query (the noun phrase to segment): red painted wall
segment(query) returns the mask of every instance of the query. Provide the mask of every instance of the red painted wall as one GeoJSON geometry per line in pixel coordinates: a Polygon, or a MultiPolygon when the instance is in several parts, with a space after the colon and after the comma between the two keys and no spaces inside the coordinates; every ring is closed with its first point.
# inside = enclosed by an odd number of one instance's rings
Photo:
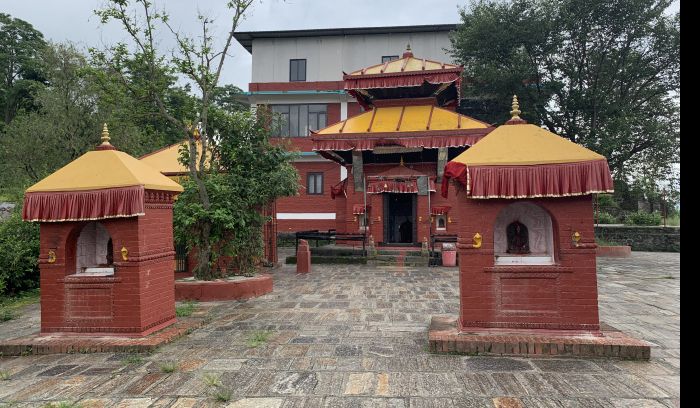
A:
{"type": "MultiPolygon", "coordinates": [[[[330,194],[332,186],[340,182],[340,167],[336,162],[326,161],[324,162],[296,162],[295,166],[299,174],[301,187],[297,196],[281,198],[276,202],[277,213],[336,213],[336,201],[332,199],[330,194]],[[311,172],[323,172],[323,195],[311,195],[307,193],[307,175],[311,172]]],[[[277,232],[282,233],[313,229],[326,230],[336,228],[336,220],[286,220],[277,218],[277,232]]]]}
{"type": "Polygon", "coordinates": [[[146,212],[145,216],[104,220],[99,221],[108,231],[113,241],[115,275],[107,277],[91,277],[75,275],[77,239],[86,222],[42,223],[40,227],[40,240],[41,334],[63,332],[100,333],[131,336],[145,335],[173,323],[175,319],[174,280],[174,249],[172,231],[172,194],[146,191],[146,212]],[[56,252],[56,261],[52,263],[47,262],[49,250],[56,252]],[[121,250],[124,246],[128,251],[128,260],[122,260],[121,250]]]}
{"type": "Polygon", "coordinates": [[[554,243],[555,265],[521,266],[494,266],[494,223],[501,209],[517,200],[471,200],[462,195],[458,199],[458,211],[461,216],[459,225],[460,289],[460,324],[465,331],[477,328],[502,329],[568,330],[594,332],[599,330],[596,269],[592,203],[590,196],[527,200],[547,210],[552,219],[554,243]],[[483,238],[482,248],[478,249],[468,248],[472,243],[472,238],[477,231],[483,238]],[[574,245],[571,237],[576,230],[583,236],[578,247],[574,245]]]}

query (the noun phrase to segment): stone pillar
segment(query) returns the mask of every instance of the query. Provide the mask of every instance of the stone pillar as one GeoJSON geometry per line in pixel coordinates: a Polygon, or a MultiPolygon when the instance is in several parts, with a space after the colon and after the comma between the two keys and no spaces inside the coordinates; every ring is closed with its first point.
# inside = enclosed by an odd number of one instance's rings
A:
{"type": "Polygon", "coordinates": [[[310,248],[307,240],[299,240],[299,243],[297,251],[297,273],[309,273],[311,270],[311,257],[310,248]]]}

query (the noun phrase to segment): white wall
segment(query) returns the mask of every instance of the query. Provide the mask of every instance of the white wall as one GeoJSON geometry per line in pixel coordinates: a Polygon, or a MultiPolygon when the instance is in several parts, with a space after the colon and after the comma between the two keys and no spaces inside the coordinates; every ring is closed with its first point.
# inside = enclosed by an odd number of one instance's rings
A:
{"type": "Polygon", "coordinates": [[[431,33],[376,34],[268,39],[253,39],[252,82],[289,82],[289,59],[307,59],[307,82],[342,80],[342,71],[346,73],[369,66],[381,63],[381,57],[385,55],[396,55],[400,58],[409,43],[415,57],[436,60],[441,62],[452,63],[451,59],[444,50],[450,47],[449,32],[442,31],[431,33]]]}

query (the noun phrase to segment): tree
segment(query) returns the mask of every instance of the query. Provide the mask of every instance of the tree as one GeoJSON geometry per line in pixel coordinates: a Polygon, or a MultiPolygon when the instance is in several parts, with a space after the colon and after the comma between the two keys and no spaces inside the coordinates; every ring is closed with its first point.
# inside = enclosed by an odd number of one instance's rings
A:
{"type": "Polygon", "coordinates": [[[220,242],[221,235],[217,234],[215,210],[218,206],[214,201],[218,195],[217,187],[222,176],[218,172],[216,128],[210,120],[210,114],[214,111],[221,73],[232,42],[234,33],[254,0],[230,0],[226,3],[230,12],[227,32],[223,37],[222,46],[217,49],[211,32],[213,20],[204,16],[199,16],[201,33],[197,40],[174,30],[165,11],[158,11],[149,0],[110,0],[105,8],[96,11],[102,22],[117,21],[128,35],[133,47],[120,43],[105,52],[93,52],[94,60],[101,64],[127,92],[139,99],[148,98],[158,107],[159,114],[169,122],[188,143],[187,160],[190,181],[185,186],[190,189],[195,189],[197,199],[201,207],[197,223],[197,245],[198,261],[193,273],[200,279],[209,279],[213,277],[212,267],[218,256],[218,249],[214,244],[220,242]],[[167,105],[167,101],[174,79],[185,79],[191,83],[198,97],[176,111],[167,105]],[[156,45],[159,34],[158,27],[164,27],[177,43],[177,47],[168,57],[160,53],[156,45]]]}
{"type": "Polygon", "coordinates": [[[451,52],[454,58],[465,66],[464,97],[487,110],[484,119],[492,123],[503,123],[507,118],[511,96],[517,93],[526,119],[607,156],[615,180],[628,180],[641,173],[658,180],[668,178],[672,163],[680,161],[680,15],[666,16],[670,0],[516,0],[512,2],[481,0],[460,11],[462,23],[453,35],[451,52]]]}
{"type": "MultiPolygon", "coordinates": [[[[112,138],[120,148],[130,153],[144,153],[161,146],[152,144],[148,134],[142,131],[138,124],[133,122],[131,117],[119,116],[128,109],[115,108],[114,101],[107,100],[94,81],[94,76],[85,56],[71,44],[49,44],[44,48],[41,56],[42,64],[46,67],[45,76],[46,84],[36,91],[33,103],[37,106],[32,110],[19,112],[0,135],[0,184],[7,190],[23,190],[27,185],[35,183],[57,169],[98,145],[98,137],[103,121],[112,124],[112,138]]],[[[138,104],[128,104],[132,109],[138,108],[138,104]]]]}
{"type": "MultiPolygon", "coordinates": [[[[208,232],[213,248],[211,261],[214,266],[221,255],[232,257],[231,270],[247,275],[254,273],[262,258],[264,245],[262,240],[263,226],[268,220],[262,213],[262,208],[280,197],[295,195],[298,190],[298,175],[292,163],[294,157],[283,146],[270,144],[270,118],[265,110],[258,111],[242,110],[231,113],[217,109],[212,112],[212,123],[218,130],[219,136],[212,150],[211,166],[222,170],[211,174],[204,178],[210,199],[210,207],[205,209],[199,197],[197,188],[191,180],[185,182],[185,191],[179,196],[175,206],[175,233],[178,241],[187,243],[188,248],[198,250],[201,244],[203,225],[210,225],[208,232]]],[[[187,166],[190,161],[189,150],[185,147],[182,151],[181,161],[187,166]]],[[[225,275],[229,272],[212,269],[210,278],[225,275]]]]}
{"type": "Polygon", "coordinates": [[[16,19],[7,14],[0,13],[0,74],[2,78],[0,84],[0,108],[5,125],[9,123],[20,109],[27,109],[31,110],[34,106],[33,101],[33,95],[41,86],[44,82],[43,71],[44,67],[40,58],[46,44],[41,33],[34,29],[32,25],[20,19],[16,19]]]}

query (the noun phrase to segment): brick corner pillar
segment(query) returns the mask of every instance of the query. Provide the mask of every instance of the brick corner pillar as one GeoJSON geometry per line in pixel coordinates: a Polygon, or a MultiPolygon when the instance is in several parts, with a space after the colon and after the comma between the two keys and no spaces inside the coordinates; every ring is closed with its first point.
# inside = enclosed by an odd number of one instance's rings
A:
{"type": "Polygon", "coordinates": [[[300,240],[297,251],[297,266],[296,273],[307,273],[311,272],[311,255],[309,246],[308,241],[304,240],[300,240]]]}

